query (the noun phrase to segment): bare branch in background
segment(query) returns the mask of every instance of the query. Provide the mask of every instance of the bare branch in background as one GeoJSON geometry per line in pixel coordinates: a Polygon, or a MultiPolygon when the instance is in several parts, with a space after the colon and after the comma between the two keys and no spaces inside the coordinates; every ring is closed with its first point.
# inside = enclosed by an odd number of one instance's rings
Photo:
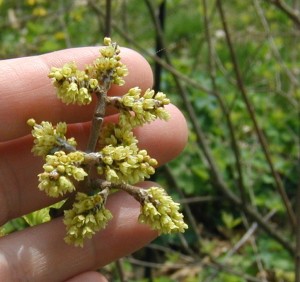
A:
{"type": "MultiPolygon", "coordinates": [[[[197,142],[203,153],[210,169],[212,177],[213,184],[223,192],[226,197],[231,201],[238,207],[243,210],[246,214],[254,220],[269,234],[273,237],[285,247],[289,252],[294,253],[294,246],[286,239],[275,230],[271,225],[264,221],[262,216],[256,211],[248,205],[243,205],[243,202],[228,188],[221,175],[213,157],[210,149],[207,143],[205,135],[198,121],[198,118],[196,114],[193,106],[189,98],[189,96],[186,90],[183,86],[179,77],[173,75],[174,80],[181,96],[187,111],[190,120],[192,124],[196,134],[197,138],[197,142]]],[[[165,58],[168,65],[172,66],[169,54],[165,42],[164,38],[160,38],[162,43],[165,51],[165,58]]],[[[160,28],[158,24],[156,22],[156,28],[160,28]]],[[[131,38],[128,35],[124,38],[129,39],[131,38]]],[[[158,31],[158,36],[162,33],[158,31]]],[[[130,42],[135,42],[132,38],[130,42]]]]}
{"type": "Polygon", "coordinates": [[[230,116],[230,112],[224,100],[218,91],[217,87],[216,78],[215,63],[215,59],[213,55],[213,49],[211,37],[209,19],[208,20],[207,4],[206,0],[203,0],[203,6],[204,22],[206,39],[208,46],[208,54],[209,52],[208,60],[208,64],[209,72],[211,80],[212,88],[214,94],[220,106],[226,120],[227,125],[229,130],[231,145],[235,158],[235,166],[238,173],[238,177],[237,181],[241,199],[244,205],[245,205],[249,202],[244,182],[242,169],[242,165],[240,157],[240,151],[238,145],[237,139],[235,135],[235,131],[230,116]]]}
{"type": "Polygon", "coordinates": [[[285,3],[284,1],[280,0],[264,0],[267,2],[274,5],[275,6],[285,14],[299,27],[300,27],[300,20],[299,11],[296,10],[296,11],[285,3]]]}
{"type": "Polygon", "coordinates": [[[232,44],[231,39],[221,1],[217,0],[217,7],[219,11],[226,37],[227,42],[231,57],[238,85],[237,85],[241,93],[249,114],[252,121],[259,141],[262,148],[271,171],[273,177],[275,181],[277,190],[281,196],[289,217],[290,222],[294,230],[296,227],[296,218],[290,202],[288,198],[284,187],[281,179],[278,173],[275,169],[271,156],[268,144],[264,135],[258,123],[254,109],[249,98],[245,87],[243,81],[242,77],[236,57],[233,45],[232,44]]]}
{"type": "Polygon", "coordinates": [[[104,36],[106,37],[110,37],[111,35],[111,28],[112,12],[112,1],[110,0],[106,0],[106,6],[105,4],[106,9],[105,14],[105,27],[104,36]]]}
{"type": "MultiPolygon", "coordinates": [[[[296,201],[297,205],[296,211],[297,215],[297,219],[296,238],[296,243],[295,262],[295,282],[300,282],[300,180],[298,183],[297,193],[297,197],[296,201]]],[[[300,163],[299,165],[298,171],[300,174],[300,163]]]]}
{"type": "Polygon", "coordinates": [[[295,76],[288,68],[281,56],[272,36],[270,28],[259,1],[257,0],[252,0],[254,1],[254,5],[261,22],[265,30],[266,35],[269,42],[269,44],[274,55],[274,56],[291,81],[295,86],[299,85],[299,81],[298,80],[295,76]]]}

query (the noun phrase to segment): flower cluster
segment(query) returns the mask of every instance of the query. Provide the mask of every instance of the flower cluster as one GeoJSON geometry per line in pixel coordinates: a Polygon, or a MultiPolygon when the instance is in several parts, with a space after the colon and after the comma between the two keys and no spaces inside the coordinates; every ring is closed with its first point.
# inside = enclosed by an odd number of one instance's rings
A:
{"type": "Polygon", "coordinates": [[[84,105],[89,104],[92,100],[91,94],[98,85],[98,81],[95,79],[90,79],[87,74],[83,71],[77,69],[75,62],[71,62],[66,64],[61,68],[52,67],[50,72],[48,76],[53,79],[53,83],[57,90],[57,95],[64,103],[68,104],[72,103],[73,104],[84,105]]]}
{"type": "Polygon", "coordinates": [[[149,224],[152,228],[160,233],[168,233],[183,232],[188,226],[184,223],[183,219],[183,215],[179,211],[179,204],[174,202],[170,196],[166,194],[165,190],[161,188],[157,187],[152,187],[147,190],[142,191],[147,194],[143,198],[141,205],[141,213],[139,217],[139,222],[149,224]]]}
{"type": "Polygon", "coordinates": [[[129,90],[126,94],[121,97],[120,101],[121,105],[120,118],[120,124],[130,124],[133,128],[153,121],[158,118],[164,120],[169,120],[169,113],[163,108],[171,102],[164,93],[160,92],[155,93],[154,90],[147,89],[143,96],[141,94],[141,88],[135,87],[129,90]],[[131,114],[130,111],[134,113],[135,114],[131,114]]]}
{"type": "Polygon", "coordinates": [[[76,146],[76,142],[74,138],[66,139],[65,135],[67,130],[67,125],[63,122],[58,123],[55,127],[49,122],[42,121],[41,124],[37,124],[34,119],[28,119],[27,124],[34,128],[32,130],[32,135],[34,138],[34,145],[32,151],[35,155],[44,157],[48,155],[55,147],[59,148],[63,143],[68,145],[74,147],[76,146]]]}
{"type": "Polygon", "coordinates": [[[103,83],[109,83],[115,84],[120,86],[124,84],[125,82],[123,78],[125,76],[128,74],[128,70],[126,66],[121,61],[120,52],[120,48],[116,43],[112,43],[110,38],[105,38],[104,43],[105,47],[100,49],[101,56],[96,59],[93,64],[87,67],[86,71],[89,75],[89,76],[97,79],[103,83]]]}
{"type": "Polygon", "coordinates": [[[132,129],[131,125],[127,124],[122,124],[122,126],[119,122],[115,124],[108,124],[103,128],[102,135],[100,138],[99,143],[100,147],[104,147],[106,145],[112,145],[116,147],[117,146],[121,145],[125,146],[129,146],[132,144],[137,144],[138,142],[132,131],[132,129]]]}
{"type": "Polygon", "coordinates": [[[102,87],[107,88],[107,84],[124,85],[124,79],[122,78],[128,74],[127,67],[120,61],[121,57],[119,56],[120,50],[118,45],[114,43],[107,37],[104,41],[105,46],[100,51],[100,56],[95,60],[93,64],[87,66],[84,71],[78,69],[74,61],[64,65],[62,68],[52,67],[48,77],[53,79],[53,84],[57,89],[57,95],[64,103],[69,104],[88,105],[92,100],[92,94],[97,93],[102,91],[102,87]]]}
{"type": "Polygon", "coordinates": [[[148,224],[160,233],[184,232],[187,227],[183,220],[183,216],[179,211],[179,205],[161,188],[155,187],[145,190],[132,185],[150,177],[155,172],[155,168],[158,164],[156,160],[148,155],[147,151],[139,148],[137,139],[134,135],[133,129],[158,119],[168,120],[169,115],[165,108],[170,102],[165,94],[148,89],[143,93],[139,87],[131,88],[123,97],[111,97],[107,95],[112,84],[124,85],[124,78],[128,73],[127,67],[121,62],[119,46],[108,38],[104,38],[104,47],[100,49],[99,57],[82,71],[77,68],[75,62],[67,63],[62,68],[52,67],[49,76],[57,90],[57,97],[67,104],[87,105],[92,101],[93,96],[97,96],[95,111],[93,116],[89,140],[85,151],[76,150],[76,142],[74,138],[66,139],[67,124],[61,122],[54,126],[49,122],[44,121],[38,124],[31,118],[27,123],[31,126],[34,139],[33,153],[44,158],[43,172],[38,175],[39,183],[38,188],[51,197],[67,197],[71,194],[55,212],[51,212],[51,216],[55,217],[64,214],[64,223],[66,227],[66,234],[65,241],[76,246],[83,246],[84,240],[91,237],[98,231],[105,228],[112,215],[105,207],[106,200],[110,192],[116,190],[122,190],[128,193],[141,203],[139,222],[148,224]],[[103,125],[106,106],[112,106],[119,110],[119,117],[116,123],[103,125]]]}
{"type": "Polygon", "coordinates": [[[148,89],[142,97],[140,88],[136,87],[131,89],[122,97],[114,97],[110,99],[110,103],[119,108],[120,112],[119,119],[117,124],[108,124],[103,131],[102,137],[99,144],[103,147],[101,154],[104,156],[103,161],[105,165],[98,167],[98,174],[105,174],[108,180],[117,183],[127,182],[130,183],[136,183],[150,177],[155,171],[154,166],[157,166],[157,161],[149,156],[146,150],[139,151],[137,145],[138,141],[133,134],[132,129],[145,123],[147,123],[159,118],[166,120],[170,117],[164,106],[170,103],[170,102],[163,93],[159,92],[155,94],[153,90],[148,89]]]}
{"type": "Polygon", "coordinates": [[[101,151],[103,165],[98,166],[97,170],[100,175],[104,174],[107,180],[113,183],[128,183],[133,184],[143,180],[150,177],[155,171],[154,166],[157,166],[157,161],[149,156],[146,150],[139,150],[135,143],[128,146],[122,146],[122,145],[115,147],[111,145],[106,145],[101,151]]]}
{"type": "Polygon", "coordinates": [[[73,178],[77,181],[82,181],[87,175],[83,168],[79,167],[84,160],[84,154],[79,151],[72,152],[68,154],[62,151],[54,152],[54,155],[46,155],[46,162],[43,166],[44,172],[38,175],[39,179],[39,189],[46,192],[50,197],[58,197],[63,195],[69,192],[75,191],[75,187],[72,180],[73,178]]]}
{"type": "Polygon", "coordinates": [[[78,192],[74,203],[72,209],[65,211],[64,220],[64,224],[66,225],[67,233],[65,240],[68,244],[73,244],[76,246],[83,246],[84,239],[90,238],[98,231],[104,228],[109,220],[112,218],[111,212],[104,207],[105,201],[106,200],[104,196],[100,194],[96,194],[92,196],[89,196],[84,193],[78,192]]]}

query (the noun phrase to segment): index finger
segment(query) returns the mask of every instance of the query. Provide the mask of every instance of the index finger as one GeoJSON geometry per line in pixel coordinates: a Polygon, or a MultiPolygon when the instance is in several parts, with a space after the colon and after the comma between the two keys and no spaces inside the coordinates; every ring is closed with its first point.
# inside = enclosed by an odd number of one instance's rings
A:
{"type": "MultiPolygon", "coordinates": [[[[83,69],[86,64],[90,64],[98,55],[100,47],[84,47],[63,50],[50,53],[44,55],[14,59],[0,61],[0,87],[1,91],[0,98],[0,142],[20,137],[29,133],[30,130],[26,124],[27,120],[32,117],[39,121],[44,120],[48,120],[54,123],[61,121],[72,123],[90,120],[94,105],[92,104],[83,107],[70,105],[67,106],[57,99],[54,88],[48,76],[49,71],[52,66],[60,67],[64,64],[71,61],[76,61],[78,68],[83,69]]],[[[152,72],[150,66],[142,56],[135,51],[125,48],[121,48],[121,52],[122,62],[127,65],[130,74],[125,78],[126,84],[121,87],[114,87],[110,90],[115,95],[120,95],[126,92],[130,88],[137,86],[143,89],[151,87],[153,82],[152,72]]]]}

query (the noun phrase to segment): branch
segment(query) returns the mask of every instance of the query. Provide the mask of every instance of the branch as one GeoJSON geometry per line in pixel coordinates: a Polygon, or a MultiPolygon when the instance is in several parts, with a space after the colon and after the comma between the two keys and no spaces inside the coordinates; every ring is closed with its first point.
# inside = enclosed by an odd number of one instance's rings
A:
{"type": "MultiPolygon", "coordinates": [[[[159,4],[158,16],[155,15],[155,12],[149,0],[145,0],[145,2],[150,12],[150,16],[151,16],[153,22],[158,22],[156,23],[160,26],[162,34],[164,31],[165,24],[166,10],[166,1],[164,0],[159,4]]],[[[162,66],[157,62],[155,62],[154,71],[154,88],[157,92],[160,89],[162,66]]],[[[163,58],[165,52],[163,47],[162,45],[161,38],[162,37],[157,34],[157,29],[155,29],[156,33],[155,39],[156,41],[156,48],[155,48],[157,56],[160,58],[163,58]]]]}
{"type": "MultiPolygon", "coordinates": [[[[296,244],[295,263],[295,282],[300,282],[300,179],[298,182],[297,192],[296,205],[297,226],[296,231],[296,244]]],[[[300,173],[300,166],[298,170],[300,173]]]]}
{"type": "Polygon", "coordinates": [[[121,282],[126,282],[127,280],[126,281],[125,276],[123,264],[121,259],[117,259],[115,262],[115,264],[118,274],[120,281],[121,282]]]}
{"type": "Polygon", "coordinates": [[[271,34],[271,31],[268,23],[266,19],[263,11],[258,0],[254,0],[254,5],[261,22],[265,30],[267,39],[268,39],[270,47],[275,57],[279,64],[285,72],[286,74],[294,85],[299,85],[298,79],[295,76],[288,68],[281,56],[280,53],[277,48],[273,38],[271,34]]]}
{"type": "Polygon", "coordinates": [[[96,94],[97,98],[97,102],[94,113],[92,121],[92,124],[90,134],[86,151],[91,152],[95,151],[95,150],[99,136],[99,135],[104,118],[106,106],[106,102],[107,92],[109,87],[105,87],[105,91],[100,91],[96,94]]]}
{"type": "MultiPolygon", "coordinates": [[[[280,234],[269,224],[262,219],[262,215],[255,211],[254,209],[247,205],[244,205],[242,201],[229,189],[223,179],[213,158],[210,150],[206,142],[205,134],[203,132],[198,122],[198,119],[190,100],[188,94],[186,90],[177,76],[173,74],[173,78],[175,82],[184,103],[186,107],[188,115],[194,128],[197,139],[197,142],[203,153],[211,171],[212,178],[217,188],[221,190],[227,198],[242,210],[250,217],[258,223],[263,229],[280,243],[292,254],[294,254],[294,249],[293,245],[280,234]]],[[[165,51],[165,58],[168,65],[172,66],[168,50],[166,46],[164,38],[161,38],[162,46],[165,51]]],[[[156,28],[158,28],[158,35],[161,35],[160,28],[158,24],[156,24],[156,28]]]]}
{"type": "Polygon", "coordinates": [[[216,84],[214,57],[212,52],[213,48],[212,43],[210,31],[210,27],[207,12],[207,4],[206,0],[203,0],[203,8],[204,18],[205,34],[208,45],[208,50],[209,54],[208,58],[209,64],[208,63],[209,70],[212,86],[213,92],[218,102],[225,117],[227,125],[229,130],[231,145],[234,155],[235,159],[235,163],[236,169],[238,173],[238,178],[237,182],[240,193],[241,198],[244,204],[247,204],[248,199],[244,182],[242,170],[242,166],[240,158],[240,151],[238,146],[234,128],[230,116],[230,112],[225,102],[222,97],[217,90],[217,82],[216,84]]]}
{"type": "Polygon", "coordinates": [[[112,1],[110,0],[106,0],[106,4],[105,21],[105,25],[104,36],[107,37],[111,37],[111,24],[112,16],[111,14],[112,10],[111,12],[112,1]]]}
{"type": "Polygon", "coordinates": [[[281,0],[265,0],[265,1],[270,3],[278,8],[284,13],[299,27],[300,27],[300,20],[299,11],[295,11],[284,2],[281,0]]]}
{"type": "MultiPolygon", "coordinates": [[[[253,277],[247,274],[241,273],[243,272],[236,271],[225,265],[221,264],[217,262],[208,262],[204,260],[200,260],[202,261],[183,264],[184,263],[173,263],[170,267],[171,269],[176,270],[176,269],[180,270],[184,268],[188,269],[198,267],[199,269],[204,268],[209,268],[207,267],[213,268],[217,270],[221,270],[227,273],[232,274],[241,278],[248,282],[261,282],[260,278],[253,277]]],[[[163,264],[159,263],[155,263],[141,260],[133,258],[134,257],[130,257],[126,259],[132,264],[147,267],[153,268],[160,269],[162,268],[163,264]]]]}
{"type": "Polygon", "coordinates": [[[222,5],[221,0],[217,0],[217,6],[221,19],[227,42],[237,81],[237,85],[241,93],[246,106],[248,112],[253,123],[256,134],[263,151],[266,159],[271,171],[273,177],[275,181],[276,187],[281,197],[286,209],[291,225],[295,229],[296,227],[296,218],[290,202],[288,198],[284,187],[281,179],[274,166],[269,149],[268,144],[261,129],[258,124],[253,106],[250,101],[246,90],[243,81],[234,49],[232,44],[230,35],[222,5]]]}

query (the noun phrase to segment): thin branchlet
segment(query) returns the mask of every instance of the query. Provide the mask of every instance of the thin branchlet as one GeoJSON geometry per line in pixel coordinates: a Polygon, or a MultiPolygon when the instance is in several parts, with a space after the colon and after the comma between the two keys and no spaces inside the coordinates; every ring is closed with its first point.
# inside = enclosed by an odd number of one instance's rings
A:
{"type": "Polygon", "coordinates": [[[132,132],[134,128],[153,121],[157,119],[168,120],[170,114],[163,108],[171,102],[164,93],[149,89],[144,92],[138,87],[131,88],[121,97],[107,96],[112,85],[124,85],[124,78],[128,73],[127,67],[121,62],[120,47],[109,38],[104,38],[104,45],[95,61],[82,70],[78,69],[75,62],[66,63],[62,68],[53,67],[48,75],[57,91],[57,96],[63,103],[70,104],[86,105],[96,98],[96,105],[91,121],[91,131],[85,151],[81,151],[76,148],[77,144],[75,138],[66,138],[67,126],[64,122],[53,125],[49,122],[43,121],[39,124],[32,118],[27,123],[31,126],[34,139],[33,153],[44,158],[43,172],[38,175],[39,183],[39,189],[45,192],[50,197],[63,197],[67,198],[64,204],[57,210],[51,209],[49,214],[53,217],[64,215],[63,221],[66,226],[66,234],[65,241],[76,246],[83,246],[85,240],[90,238],[98,231],[106,227],[113,216],[105,206],[111,191],[120,190],[125,191],[140,203],[140,209],[139,222],[148,224],[159,233],[183,232],[187,227],[179,210],[179,204],[175,203],[165,190],[159,187],[152,187],[146,190],[134,185],[154,174],[157,161],[149,155],[146,150],[139,149],[137,140],[132,132]],[[112,106],[119,111],[119,118],[117,123],[104,125],[105,114],[107,106],[112,106]]]}

